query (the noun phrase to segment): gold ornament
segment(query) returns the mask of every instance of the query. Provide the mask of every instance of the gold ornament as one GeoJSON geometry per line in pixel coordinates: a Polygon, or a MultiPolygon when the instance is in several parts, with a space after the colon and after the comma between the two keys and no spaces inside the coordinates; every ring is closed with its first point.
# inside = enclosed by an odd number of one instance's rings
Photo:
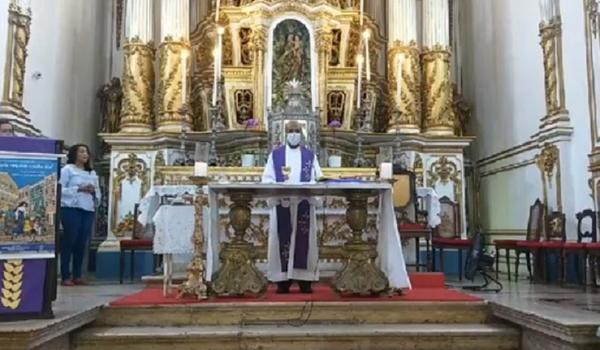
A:
{"type": "Polygon", "coordinates": [[[423,53],[424,89],[425,113],[425,128],[427,133],[445,135],[454,135],[455,118],[452,106],[452,86],[450,80],[450,53],[447,49],[440,46],[437,46],[423,53]]]}
{"type": "MultiPolygon", "coordinates": [[[[153,105],[154,83],[155,79],[154,72],[154,63],[155,51],[152,43],[144,43],[137,37],[129,40],[125,43],[124,48],[125,63],[123,70],[123,98],[120,125],[120,130],[124,132],[144,132],[151,131],[153,126],[153,105]]],[[[109,132],[118,132],[119,130],[111,131],[109,132]]]]}
{"type": "Polygon", "coordinates": [[[0,299],[3,307],[10,309],[15,310],[20,306],[22,299],[22,294],[24,267],[22,260],[7,260],[3,262],[2,289],[0,299]]]}

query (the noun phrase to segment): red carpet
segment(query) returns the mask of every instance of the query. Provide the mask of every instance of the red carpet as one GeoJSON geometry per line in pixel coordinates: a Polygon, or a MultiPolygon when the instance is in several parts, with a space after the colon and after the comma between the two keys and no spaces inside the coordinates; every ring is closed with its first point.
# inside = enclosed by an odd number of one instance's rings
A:
{"type": "Polygon", "coordinates": [[[176,299],[177,290],[173,288],[171,296],[163,297],[161,287],[149,287],[139,292],[123,297],[112,302],[110,306],[141,306],[210,303],[221,303],[244,302],[250,303],[273,302],[303,302],[307,301],[332,302],[389,301],[422,302],[469,302],[478,301],[482,299],[450,289],[445,288],[443,275],[436,273],[418,273],[410,275],[413,289],[402,296],[369,296],[365,297],[359,296],[342,296],[335,293],[329,284],[315,284],[313,288],[314,294],[299,294],[296,285],[293,286],[290,294],[275,294],[276,286],[271,284],[264,295],[258,296],[226,297],[211,297],[207,300],[199,301],[193,297],[180,299],[176,299]]]}

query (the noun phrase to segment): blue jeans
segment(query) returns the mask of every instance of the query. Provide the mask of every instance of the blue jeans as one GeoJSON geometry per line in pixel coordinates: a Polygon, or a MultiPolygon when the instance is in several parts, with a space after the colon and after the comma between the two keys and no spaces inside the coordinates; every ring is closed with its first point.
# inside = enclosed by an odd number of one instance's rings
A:
{"type": "Polygon", "coordinates": [[[91,234],[92,227],[94,220],[94,212],[91,212],[76,208],[63,207],[61,210],[61,220],[63,228],[63,235],[61,243],[61,275],[62,281],[71,280],[71,274],[70,268],[71,256],[73,259],[73,279],[80,279],[82,276],[82,267],[86,246],[91,234]]]}

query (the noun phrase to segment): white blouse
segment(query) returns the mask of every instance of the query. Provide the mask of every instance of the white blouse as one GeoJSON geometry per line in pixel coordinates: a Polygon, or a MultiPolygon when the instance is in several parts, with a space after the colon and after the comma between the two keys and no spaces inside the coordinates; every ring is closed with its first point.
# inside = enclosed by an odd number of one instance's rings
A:
{"type": "Polygon", "coordinates": [[[78,208],[86,211],[95,212],[96,206],[100,203],[101,195],[99,185],[98,177],[93,170],[89,172],[79,168],[73,164],[68,164],[61,169],[60,183],[62,187],[61,198],[61,207],[78,208]],[[87,185],[93,185],[95,189],[95,194],[93,195],[89,193],[79,191],[79,188],[87,185]]]}

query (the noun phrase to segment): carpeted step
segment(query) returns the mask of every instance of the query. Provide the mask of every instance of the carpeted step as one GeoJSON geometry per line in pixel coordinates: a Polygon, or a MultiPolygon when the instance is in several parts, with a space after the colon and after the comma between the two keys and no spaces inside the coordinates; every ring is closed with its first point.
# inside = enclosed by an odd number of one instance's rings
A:
{"type": "Polygon", "coordinates": [[[140,327],[94,327],[86,329],[75,336],[73,340],[73,349],[80,350],[102,349],[127,350],[142,350],[167,348],[171,350],[196,348],[206,350],[252,349],[271,350],[321,350],[349,349],[396,350],[412,349],[429,350],[519,350],[520,334],[518,330],[503,325],[489,324],[461,324],[457,325],[407,324],[399,325],[371,324],[321,325],[304,325],[296,324],[233,326],[140,327]]]}

